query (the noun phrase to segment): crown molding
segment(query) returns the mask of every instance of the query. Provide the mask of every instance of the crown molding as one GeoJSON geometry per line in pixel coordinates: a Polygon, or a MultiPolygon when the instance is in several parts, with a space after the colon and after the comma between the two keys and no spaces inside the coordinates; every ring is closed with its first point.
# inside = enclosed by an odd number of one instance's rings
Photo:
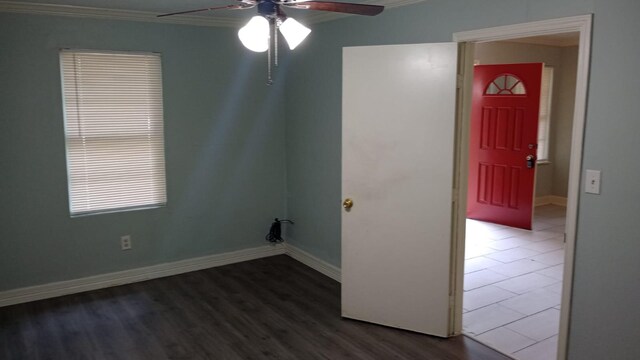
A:
{"type": "MultiPolygon", "coordinates": [[[[246,19],[241,19],[219,16],[176,15],[170,17],[158,18],[156,12],[111,9],[68,5],[33,3],[27,3],[16,1],[0,1],[0,12],[63,16],[82,18],[135,21],[171,24],[218,27],[235,27],[242,24],[246,19]]],[[[305,23],[311,24],[330,21],[351,16],[350,14],[341,14],[326,12],[316,12],[305,17],[305,23]]],[[[425,0],[386,0],[382,1],[370,1],[384,6],[388,9],[419,3],[425,0]]]]}
{"type": "Polygon", "coordinates": [[[157,18],[157,13],[144,11],[122,10],[66,5],[31,3],[26,3],[14,1],[0,1],[0,12],[20,13],[29,14],[61,16],[113,20],[121,20],[158,23],[187,25],[221,27],[232,27],[238,24],[238,20],[222,17],[208,17],[188,15],[179,15],[163,18],[157,18]]]}

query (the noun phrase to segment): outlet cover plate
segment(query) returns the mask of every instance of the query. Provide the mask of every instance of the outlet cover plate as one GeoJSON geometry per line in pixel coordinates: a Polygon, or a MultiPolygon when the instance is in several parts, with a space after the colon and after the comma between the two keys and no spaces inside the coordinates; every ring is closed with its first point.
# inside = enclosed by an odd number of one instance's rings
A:
{"type": "Polygon", "coordinates": [[[601,171],[597,170],[586,170],[585,185],[585,192],[592,194],[600,194],[601,171]]]}
{"type": "Polygon", "coordinates": [[[131,236],[129,235],[124,235],[123,237],[122,235],[120,239],[121,243],[121,250],[130,250],[132,247],[131,240],[131,236]]]}

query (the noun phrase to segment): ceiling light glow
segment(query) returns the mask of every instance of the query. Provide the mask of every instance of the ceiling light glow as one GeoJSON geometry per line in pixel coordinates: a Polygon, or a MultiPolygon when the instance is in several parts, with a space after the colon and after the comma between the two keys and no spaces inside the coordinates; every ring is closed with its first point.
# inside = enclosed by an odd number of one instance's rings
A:
{"type": "Polygon", "coordinates": [[[239,38],[244,46],[248,49],[255,52],[263,52],[267,51],[269,47],[270,31],[269,21],[262,16],[254,16],[247,24],[238,31],[239,38]]]}
{"type": "Polygon", "coordinates": [[[279,27],[280,31],[284,37],[291,50],[295,49],[306,37],[310,34],[311,30],[292,18],[287,18],[279,27]]]}

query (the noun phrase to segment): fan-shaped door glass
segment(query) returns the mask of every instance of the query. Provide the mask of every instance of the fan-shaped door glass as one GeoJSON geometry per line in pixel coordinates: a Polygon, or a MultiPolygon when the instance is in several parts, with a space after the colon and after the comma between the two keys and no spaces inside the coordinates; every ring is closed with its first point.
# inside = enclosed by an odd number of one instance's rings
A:
{"type": "Polygon", "coordinates": [[[525,95],[526,91],[524,86],[521,80],[517,77],[512,75],[507,74],[503,74],[498,76],[491,81],[487,87],[485,91],[485,95],[525,95]]]}

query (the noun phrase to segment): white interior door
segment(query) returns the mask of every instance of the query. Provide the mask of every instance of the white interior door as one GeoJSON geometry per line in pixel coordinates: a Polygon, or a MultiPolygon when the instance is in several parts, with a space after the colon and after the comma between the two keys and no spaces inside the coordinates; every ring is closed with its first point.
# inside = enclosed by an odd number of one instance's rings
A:
{"type": "Polygon", "coordinates": [[[438,336],[450,336],[450,301],[452,202],[457,54],[457,44],[453,43],[354,47],[343,49],[342,189],[343,199],[353,199],[352,209],[342,211],[342,316],[438,336]]]}

